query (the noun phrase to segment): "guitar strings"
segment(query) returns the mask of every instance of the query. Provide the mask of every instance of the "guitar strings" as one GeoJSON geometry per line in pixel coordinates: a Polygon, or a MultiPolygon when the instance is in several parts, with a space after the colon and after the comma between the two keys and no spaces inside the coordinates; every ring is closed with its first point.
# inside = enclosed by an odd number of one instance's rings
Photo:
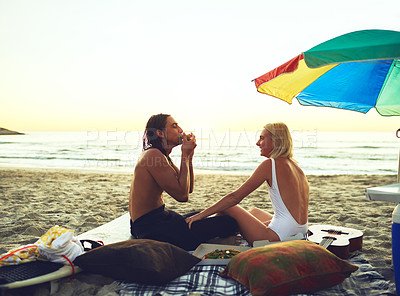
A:
{"type": "MultiPolygon", "coordinates": [[[[334,237],[327,237],[323,238],[323,239],[320,244],[321,246],[327,249],[332,243],[335,239],[334,237]]],[[[334,235],[336,234],[339,235],[341,234],[341,231],[331,230],[328,231],[328,232],[334,235]]]]}

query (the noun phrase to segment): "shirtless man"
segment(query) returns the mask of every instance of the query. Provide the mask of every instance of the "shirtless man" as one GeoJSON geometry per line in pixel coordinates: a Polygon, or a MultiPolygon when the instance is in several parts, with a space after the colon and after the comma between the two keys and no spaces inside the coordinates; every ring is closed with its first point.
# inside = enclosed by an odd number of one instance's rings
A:
{"type": "Polygon", "coordinates": [[[194,250],[199,244],[215,237],[225,237],[235,234],[238,229],[236,221],[228,215],[222,215],[194,222],[190,230],[185,220],[189,215],[183,216],[173,211],[166,209],[162,195],[164,191],[179,202],[188,202],[189,194],[193,191],[194,179],[192,160],[196,146],[196,137],[192,134],[186,135],[171,115],[159,114],[151,117],[147,124],[143,139],[143,152],[135,167],[130,192],[129,208],[131,219],[131,234],[136,238],[152,239],[171,243],[187,250],[194,250]],[[174,165],[169,156],[173,148],[181,144],[182,151],[180,168],[174,165]]]}

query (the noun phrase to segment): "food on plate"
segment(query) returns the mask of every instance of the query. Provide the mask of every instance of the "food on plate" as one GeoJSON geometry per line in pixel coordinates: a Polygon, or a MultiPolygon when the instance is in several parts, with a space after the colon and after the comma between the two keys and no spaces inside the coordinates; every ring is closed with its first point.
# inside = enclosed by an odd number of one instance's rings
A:
{"type": "Polygon", "coordinates": [[[219,250],[217,249],[213,251],[206,254],[201,258],[204,259],[229,259],[240,253],[240,251],[233,249],[229,249],[219,250]]]}

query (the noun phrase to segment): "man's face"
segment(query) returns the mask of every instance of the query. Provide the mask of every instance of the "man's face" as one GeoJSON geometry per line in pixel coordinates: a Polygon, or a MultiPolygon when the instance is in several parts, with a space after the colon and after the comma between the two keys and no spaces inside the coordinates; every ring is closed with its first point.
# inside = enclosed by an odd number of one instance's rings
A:
{"type": "Polygon", "coordinates": [[[180,136],[182,136],[183,130],[178,124],[172,116],[169,116],[167,119],[165,131],[165,137],[167,146],[171,148],[176,146],[180,144],[180,136]]]}

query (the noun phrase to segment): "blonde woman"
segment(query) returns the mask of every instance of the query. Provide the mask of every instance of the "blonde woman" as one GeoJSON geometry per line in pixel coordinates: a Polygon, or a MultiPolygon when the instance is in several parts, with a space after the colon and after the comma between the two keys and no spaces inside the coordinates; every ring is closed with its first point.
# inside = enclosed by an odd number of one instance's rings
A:
{"type": "Polygon", "coordinates": [[[248,180],[235,191],[227,195],[213,205],[201,212],[186,219],[190,227],[193,222],[217,213],[228,214],[238,222],[241,234],[251,245],[257,240],[281,241],[297,233],[307,234],[308,224],[309,184],[303,171],[293,159],[293,142],[288,128],[283,122],[266,124],[256,144],[260,149],[261,155],[267,158],[257,168],[248,180]],[[242,200],[264,183],[267,183],[273,208],[274,215],[257,208],[247,211],[238,205],[242,200]]]}

